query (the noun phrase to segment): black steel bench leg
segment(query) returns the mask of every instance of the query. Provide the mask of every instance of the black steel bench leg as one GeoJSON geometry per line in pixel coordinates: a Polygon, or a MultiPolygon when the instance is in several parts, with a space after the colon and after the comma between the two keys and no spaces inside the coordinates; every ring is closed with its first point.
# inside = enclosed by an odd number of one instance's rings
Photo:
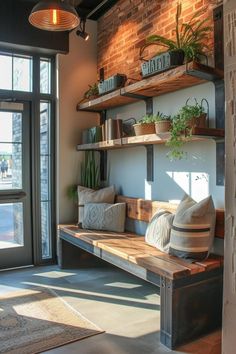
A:
{"type": "Polygon", "coordinates": [[[107,265],[104,261],[82,249],[77,246],[70,243],[60,238],[58,240],[58,264],[61,269],[77,268],[88,267],[88,268],[95,267],[103,267],[107,265]]]}
{"type": "Polygon", "coordinates": [[[199,276],[193,276],[174,281],[161,277],[161,288],[160,292],[161,296],[161,343],[172,349],[185,343],[191,341],[220,327],[222,319],[222,282],[223,284],[222,270],[219,270],[207,273],[204,280],[199,276]]]}

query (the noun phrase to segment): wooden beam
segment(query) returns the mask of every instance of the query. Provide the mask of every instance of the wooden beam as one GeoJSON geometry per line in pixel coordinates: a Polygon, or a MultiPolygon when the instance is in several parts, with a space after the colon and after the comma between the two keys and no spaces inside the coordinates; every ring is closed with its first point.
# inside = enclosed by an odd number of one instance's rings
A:
{"type": "MultiPolygon", "coordinates": [[[[161,209],[167,210],[172,213],[175,213],[178,205],[173,203],[158,201],[150,201],[142,199],[134,198],[118,195],[116,198],[116,202],[122,202],[126,203],[127,209],[127,216],[128,218],[146,222],[149,222],[153,214],[157,211],[161,209]]],[[[215,237],[224,238],[224,209],[216,209],[216,218],[215,237]]]]}

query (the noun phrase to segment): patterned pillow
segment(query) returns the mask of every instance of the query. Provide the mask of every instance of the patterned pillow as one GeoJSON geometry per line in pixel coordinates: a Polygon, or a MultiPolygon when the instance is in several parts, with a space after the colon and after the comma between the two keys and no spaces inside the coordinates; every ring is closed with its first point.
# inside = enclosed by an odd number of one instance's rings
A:
{"type": "Polygon", "coordinates": [[[124,232],[125,225],[126,205],[125,203],[110,204],[106,203],[89,203],[84,205],[84,216],[83,218],[82,227],[87,229],[104,230],[118,232],[124,232]]]}
{"type": "Polygon", "coordinates": [[[84,205],[86,203],[114,203],[115,195],[115,189],[114,185],[97,190],[95,190],[78,185],[77,189],[78,195],[78,224],[83,223],[84,205]]]}
{"type": "Polygon", "coordinates": [[[164,252],[168,253],[170,244],[170,237],[171,227],[173,222],[174,216],[174,214],[164,210],[160,210],[154,214],[149,224],[148,225],[145,235],[145,241],[152,246],[153,246],[164,252]]]}
{"type": "Polygon", "coordinates": [[[170,254],[189,260],[189,261],[200,260],[207,258],[213,242],[215,225],[215,210],[212,198],[210,196],[203,200],[197,203],[189,195],[185,195],[177,209],[171,232],[170,245],[170,254]]]}

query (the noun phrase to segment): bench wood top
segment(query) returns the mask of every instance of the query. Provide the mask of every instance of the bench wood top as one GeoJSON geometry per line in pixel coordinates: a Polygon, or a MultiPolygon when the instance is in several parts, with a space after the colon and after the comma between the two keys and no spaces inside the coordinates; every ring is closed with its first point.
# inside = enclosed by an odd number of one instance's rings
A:
{"type": "MultiPolygon", "coordinates": [[[[105,231],[89,230],[80,229],[76,226],[60,225],[59,229],[70,235],[111,254],[125,260],[138,265],[159,275],[167,277],[171,279],[175,279],[211,270],[223,266],[223,257],[215,255],[210,255],[207,260],[191,263],[184,260],[162,252],[146,243],[144,237],[131,232],[119,233],[105,231]]],[[[176,211],[178,205],[169,202],[151,201],[117,195],[116,202],[126,202],[126,217],[132,219],[142,221],[149,222],[153,214],[160,209],[164,209],[173,213],[176,211]]],[[[216,214],[216,220],[215,237],[224,238],[224,209],[217,209],[216,214]]]]}
{"type": "Polygon", "coordinates": [[[138,265],[159,275],[167,277],[171,279],[175,279],[207,271],[222,266],[223,257],[212,255],[205,261],[193,263],[189,263],[179,258],[164,253],[145,243],[144,237],[133,233],[116,233],[104,231],[88,230],[81,229],[76,226],[70,225],[60,225],[59,229],[72,236],[101,249],[108,252],[112,255],[114,255],[138,265]]]}

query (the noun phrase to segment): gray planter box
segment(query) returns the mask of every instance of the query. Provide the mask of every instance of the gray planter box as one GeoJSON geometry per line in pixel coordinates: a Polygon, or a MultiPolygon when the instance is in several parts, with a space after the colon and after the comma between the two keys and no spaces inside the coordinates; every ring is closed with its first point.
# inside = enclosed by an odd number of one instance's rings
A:
{"type": "Polygon", "coordinates": [[[165,71],[183,64],[184,58],[184,53],[181,49],[177,51],[172,51],[161,54],[156,56],[148,61],[144,62],[141,66],[142,74],[143,77],[147,77],[155,74],[160,73],[165,71]]]}
{"type": "Polygon", "coordinates": [[[124,86],[125,82],[127,78],[126,75],[121,74],[117,74],[103,81],[100,81],[99,85],[98,83],[99,94],[104,94],[112,91],[124,86]]]}

